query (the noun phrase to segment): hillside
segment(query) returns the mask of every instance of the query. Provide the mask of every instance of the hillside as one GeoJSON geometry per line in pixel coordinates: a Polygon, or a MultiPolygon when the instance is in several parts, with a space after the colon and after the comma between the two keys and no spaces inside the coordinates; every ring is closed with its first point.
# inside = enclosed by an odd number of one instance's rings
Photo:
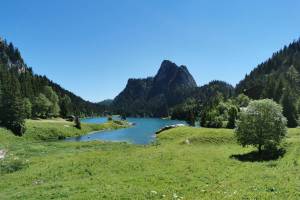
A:
{"type": "Polygon", "coordinates": [[[283,88],[289,88],[295,93],[299,94],[300,80],[299,72],[300,70],[300,40],[298,40],[285,47],[279,51],[273,54],[273,56],[265,62],[264,62],[251,71],[249,75],[246,75],[244,79],[239,82],[236,87],[237,93],[244,93],[250,97],[254,99],[265,98],[271,98],[279,102],[281,97],[283,93],[283,88]]]}
{"type": "Polygon", "coordinates": [[[265,62],[259,65],[236,86],[236,93],[243,93],[253,99],[267,98],[272,99],[279,103],[283,106],[283,112],[284,116],[288,119],[288,127],[296,127],[298,123],[300,108],[300,39],[290,44],[279,51],[273,54],[273,56],[265,62]]]}
{"type": "Polygon", "coordinates": [[[96,104],[85,100],[69,91],[63,88],[59,85],[50,80],[45,76],[38,75],[33,72],[32,68],[28,67],[24,61],[18,49],[11,43],[8,44],[5,40],[0,39],[0,78],[1,76],[0,85],[0,89],[6,87],[7,81],[9,77],[13,78],[17,82],[15,83],[17,88],[14,89],[18,90],[21,94],[21,98],[23,99],[27,98],[32,102],[35,97],[42,93],[45,86],[49,86],[55,91],[58,96],[60,105],[63,103],[63,99],[67,97],[71,99],[69,111],[70,110],[69,114],[73,114],[83,116],[91,115],[102,114],[106,107],[105,105],[96,104]]]}

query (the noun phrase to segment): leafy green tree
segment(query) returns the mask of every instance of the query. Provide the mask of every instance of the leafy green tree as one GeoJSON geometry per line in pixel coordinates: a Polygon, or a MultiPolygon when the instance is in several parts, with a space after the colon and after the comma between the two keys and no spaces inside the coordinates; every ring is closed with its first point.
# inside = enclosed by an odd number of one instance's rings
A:
{"type": "Polygon", "coordinates": [[[34,117],[47,118],[49,110],[52,105],[52,104],[47,97],[43,94],[39,94],[34,100],[33,109],[33,113],[34,117]]]}
{"type": "Polygon", "coordinates": [[[207,119],[205,127],[214,128],[221,128],[223,125],[223,120],[222,116],[220,116],[219,112],[215,109],[213,109],[209,111],[206,115],[206,121],[207,119]]]}
{"type": "Polygon", "coordinates": [[[241,94],[236,97],[236,101],[239,107],[246,107],[248,106],[250,102],[250,98],[244,94],[241,94]]]}
{"type": "Polygon", "coordinates": [[[27,98],[25,98],[23,102],[24,106],[24,113],[26,118],[29,119],[31,118],[32,114],[32,105],[29,99],[27,98]]]}
{"type": "Polygon", "coordinates": [[[286,119],[282,113],[282,107],[272,100],[268,99],[258,100],[252,101],[249,105],[246,110],[241,112],[240,117],[237,123],[237,127],[235,133],[238,142],[243,146],[252,145],[258,148],[258,150],[261,154],[262,149],[267,149],[274,146],[278,145],[287,133],[286,123],[286,119]]]}
{"type": "Polygon", "coordinates": [[[59,100],[58,96],[53,89],[49,86],[45,86],[44,89],[44,93],[47,98],[48,98],[51,103],[51,106],[49,107],[48,116],[51,117],[55,117],[59,116],[60,109],[59,104],[59,100]]]}
{"type": "Polygon", "coordinates": [[[292,90],[288,87],[284,89],[283,95],[281,101],[281,103],[283,107],[283,114],[287,119],[287,123],[288,127],[294,128],[292,127],[297,127],[298,123],[298,116],[296,104],[297,98],[296,100],[295,94],[291,91],[292,90]]]}
{"type": "Polygon", "coordinates": [[[236,106],[230,106],[229,110],[228,111],[228,119],[227,128],[231,128],[231,129],[235,128],[237,116],[238,116],[238,108],[237,110],[236,106]]]}

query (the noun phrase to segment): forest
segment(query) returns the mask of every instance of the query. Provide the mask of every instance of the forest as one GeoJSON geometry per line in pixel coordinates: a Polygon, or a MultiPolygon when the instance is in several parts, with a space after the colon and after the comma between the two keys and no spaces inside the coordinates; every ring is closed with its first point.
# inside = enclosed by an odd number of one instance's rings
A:
{"type": "Polygon", "coordinates": [[[84,100],[80,97],[75,95],[71,92],[64,89],[60,86],[50,80],[45,76],[41,76],[34,73],[32,69],[26,65],[18,49],[13,44],[1,39],[0,42],[0,125],[8,128],[18,135],[22,135],[25,130],[25,119],[36,118],[66,117],[74,115],[80,117],[102,115],[107,110],[107,106],[101,104],[89,102],[84,100]]]}

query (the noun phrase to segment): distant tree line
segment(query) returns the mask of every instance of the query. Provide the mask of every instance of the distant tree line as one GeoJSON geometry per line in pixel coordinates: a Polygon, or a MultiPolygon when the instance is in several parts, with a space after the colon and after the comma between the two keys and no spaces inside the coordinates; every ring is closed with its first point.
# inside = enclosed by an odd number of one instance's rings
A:
{"type": "Polygon", "coordinates": [[[33,73],[32,69],[25,64],[18,49],[14,47],[12,43],[8,44],[5,40],[0,40],[0,125],[12,130],[16,135],[21,135],[25,132],[24,120],[27,118],[37,118],[66,117],[70,115],[82,116],[102,115],[109,106],[106,106],[86,101],[49,80],[46,76],[40,76],[33,73]]]}

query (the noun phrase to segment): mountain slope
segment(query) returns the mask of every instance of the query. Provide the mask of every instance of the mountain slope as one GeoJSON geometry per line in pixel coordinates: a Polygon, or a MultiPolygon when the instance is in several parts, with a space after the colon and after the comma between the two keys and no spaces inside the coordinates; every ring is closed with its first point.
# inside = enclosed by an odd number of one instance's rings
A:
{"type": "Polygon", "coordinates": [[[250,97],[254,99],[265,98],[270,98],[275,100],[279,102],[283,93],[284,88],[289,88],[295,93],[299,94],[300,78],[299,80],[300,64],[300,40],[298,40],[285,47],[281,50],[276,53],[269,59],[265,62],[259,65],[248,75],[241,81],[237,84],[236,89],[237,93],[244,93],[250,97]]]}
{"type": "Polygon", "coordinates": [[[127,84],[124,90],[114,99],[113,106],[116,111],[117,112],[132,116],[167,116],[170,107],[180,103],[185,100],[192,89],[197,87],[196,83],[194,79],[185,66],[177,66],[176,64],[166,60],[163,61],[157,74],[152,78],[152,77],[144,79],[129,79],[127,84]]]}
{"type": "Polygon", "coordinates": [[[285,47],[281,50],[274,54],[270,59],[265,62],[261,64],[256,68],[239,83],[236,87],[237,93],[244,93],[250,97],[254,99],[267,98],[272,99],[276,101],[282,105],[283,109],[283,114],[287,119],[287,123],[288,127],[296,127],[298,124],[299,115],[300,111],[300,40],[298,40],[285,47]]]}

